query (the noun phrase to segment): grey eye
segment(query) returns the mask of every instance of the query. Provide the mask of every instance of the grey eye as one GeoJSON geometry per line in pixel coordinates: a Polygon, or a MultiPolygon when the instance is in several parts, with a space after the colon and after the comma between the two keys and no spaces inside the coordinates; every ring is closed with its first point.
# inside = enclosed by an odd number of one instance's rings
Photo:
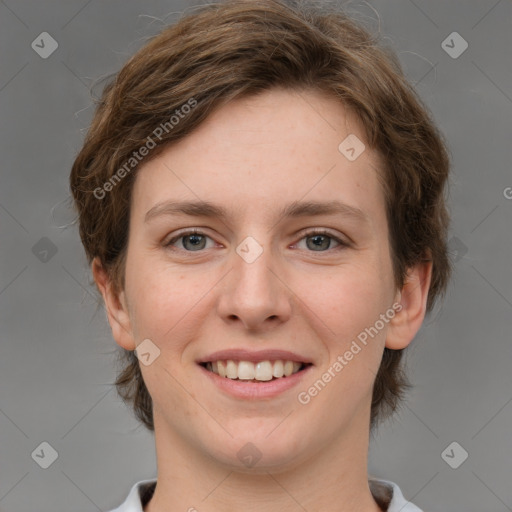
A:
{"type": "Polygon", "coordinates": [[[206,238],[208,238],[203,235],[195,234],[188,234],[179,238],[183,239],[183,247],[188,250],[192,250],[192,251],[204,249],[206,244],[206,238]]]}
{"type": "Polygon", "coordinates": [[[311,236],[306,237],[306,244],[309,249],[316,250],[321,249],[319,250],[328,249],[330,246],[332,241],[332,237],[325,235],[320,235],[316,234],[311,236]],[[311,239],[312,243],[308,243],[311,239]]]}

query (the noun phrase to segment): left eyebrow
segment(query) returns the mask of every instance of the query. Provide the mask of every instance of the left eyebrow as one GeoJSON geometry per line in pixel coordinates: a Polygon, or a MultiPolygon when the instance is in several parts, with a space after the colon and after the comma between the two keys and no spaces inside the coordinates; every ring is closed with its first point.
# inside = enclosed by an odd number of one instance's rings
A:
{"type": "Polygon", "coordinates": [[[314,201],[299,202],[297,201],[291,203],[283,208],[279,216],[280,217],[299,217],[308,216],[331,215],[340,215],[364,222],[369,222],[369,218],[367,214],[360,209],[337,200],[324,202],[314,201]]]}
{"type": "MultiPolygon", "coordinates": [[[[303,202],[295,201],[283,207],[279,213],[277,218],[288,217],[298,217],[328,215],[339,215],[363,222],[368,223],[369,219],[368,215],[360,209],[337,200],[324,202],[316,201],[309,201],[303,202]]],[[[207,201],[166,201],[157,204],[148,211],[145,215],[145,223],[158,216],[165,215],[185,215],[197,217],[215,217],[225,220],[228,218],[228,213],[225,208],[207,201]]]]}

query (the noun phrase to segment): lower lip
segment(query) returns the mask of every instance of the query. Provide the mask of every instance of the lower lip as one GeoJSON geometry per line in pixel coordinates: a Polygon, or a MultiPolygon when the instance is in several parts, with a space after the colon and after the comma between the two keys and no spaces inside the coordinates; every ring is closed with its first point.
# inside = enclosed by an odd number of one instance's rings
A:
{"type": "Polygon", "coordinates": [[[208,378],[223,391],[238,398],[247,399],[257,399],[272,398],[292,388],[298,384],[311,369],[313,365],[306,366],[304,369],[287,377],[278,378],[274,380],[255,382],[240,380],[235,380],[220,376],[217,374],[208,370],[202,366],[198,365],[200,369],[208,378]]]}

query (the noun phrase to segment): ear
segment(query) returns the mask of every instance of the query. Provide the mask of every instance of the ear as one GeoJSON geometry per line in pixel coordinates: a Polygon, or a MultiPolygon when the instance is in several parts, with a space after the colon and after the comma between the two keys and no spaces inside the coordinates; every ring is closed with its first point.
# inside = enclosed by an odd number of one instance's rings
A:
{"type": "Polygon", "coordinates": [[[396,350],[405,348],[409,345],[419,330],[423,322],[426,312],[427,299],[432,275],[432,259],[424,259],[409,270],[402,290],[397,292],[397,301],[402,307],[389,322],[385,346],[390,349],[396,350]]]}
{"type": "Polygon", "coordinates": [[[122,291],[118,294],[115,293],[111,277],[108,274],[97,257],[91,263],[92,272],[96,285],[103,297],[105,305],[108,320],[116,343],[127,350],[135,350],[136,346],[135,343],[124,291],[122,291]]]}

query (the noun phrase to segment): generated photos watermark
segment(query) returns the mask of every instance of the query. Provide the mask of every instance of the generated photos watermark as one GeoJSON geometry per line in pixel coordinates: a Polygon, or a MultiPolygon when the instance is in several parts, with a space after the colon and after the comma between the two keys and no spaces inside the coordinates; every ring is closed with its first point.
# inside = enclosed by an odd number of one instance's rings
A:
{"type": "Polygon", "coordinates": [[[149,154],[151,150],[155,148],[157,144],[154,139],[161,141],[164,134],[168,133],[197,105],[197,101],[193,97],[173,112],[177,115],[170,116],[169,120],[159,125],[153,131],[146,139],[145,143],[137,150],[133,152],[131,157],[100,187],[94,189],[93,194],[97,200],[101,200],[128,174],[141,162],[143,158],[149,154]]]}
{"type": "Polygon", "coordinates": [[[348,350],[347,350],[335,360],[316,382],[305,391],[301,391],[297,397],[300,404],[306,405],[325,388],[327,384],[343,370],[355,356],[362,351],[361,345],[366,346],[368,341],[368,337],[373,339],[385,326],[394,317],[396,313],[401,311],[403,307],[400,303],[394,303],[385,313],[381,314],[378,320],[371,326],[366,328],[357,335],[357,340],[353,340],[348,350]]]}

